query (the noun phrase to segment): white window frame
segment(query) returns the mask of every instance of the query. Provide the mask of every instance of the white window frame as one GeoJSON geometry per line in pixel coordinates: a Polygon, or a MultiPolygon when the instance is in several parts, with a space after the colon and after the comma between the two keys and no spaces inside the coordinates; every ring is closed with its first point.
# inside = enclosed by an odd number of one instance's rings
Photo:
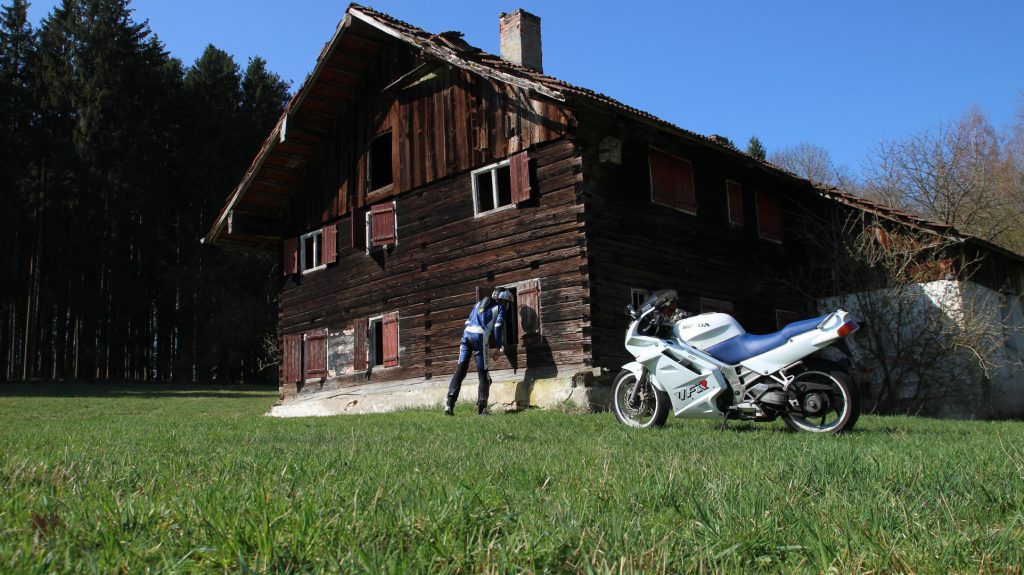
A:
{"type": "Polygon", "coordinates": [[[638,288],[630,287],[630,303],[639,311],[641,305],[650,295],[650,291],[642,288],[638,288]]]}
{"type": "Polygon", "coordinates": [[[478,169],[471,172],[471,178],[474,212],[475,217],[479,217],[516,207],[515,203],[510,201],[507,205],[498,206],[498,171],[503,167],[510,167],[510,159],[506,159],[478,169]],[[479,195],[477,185],[478,175],[490,172],[492,188],[492,196],[494,208],[487,211],[480,211],[479,195]]]}
{"type": "Polygon", "coordinates": [[[383,317],[383,313],[369,318],[367,325],[368,342],[367,343],[367,366],[372,369],[377,368],[384,368],[383,317]],[[378,331],[382,340],[380,358],[377,357],[376,346],[378,331]]]}
{"type": "Polygon", "coordinates": [[[318,229],[305,234],[299,237],[300,265],[300,270],[303,275],[326,268],[326,264],[322,260],[323,256],[322,241],[322,229],[318,229]],[[306,267],[307,260],[306,241],[309,237],[313,239],[313,244],[312,265],[306,267]]]}

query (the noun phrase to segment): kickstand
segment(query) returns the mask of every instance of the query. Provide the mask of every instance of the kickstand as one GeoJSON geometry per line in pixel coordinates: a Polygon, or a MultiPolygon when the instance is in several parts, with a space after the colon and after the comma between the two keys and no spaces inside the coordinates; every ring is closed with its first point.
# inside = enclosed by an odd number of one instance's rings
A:
{"type": "Polygon", "coordinates": [[[725,431],[729,417],[729,412],[727,409],[724,414],[723,420],[718,428],[719,431],[725,431]]]}

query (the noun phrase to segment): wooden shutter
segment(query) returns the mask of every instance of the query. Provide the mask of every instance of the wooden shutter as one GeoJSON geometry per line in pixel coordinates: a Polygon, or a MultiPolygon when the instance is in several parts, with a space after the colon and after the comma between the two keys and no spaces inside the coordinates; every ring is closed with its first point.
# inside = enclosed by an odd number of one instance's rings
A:
{"type": "Polygon", "coordinates": [[[302,381],[302,335],[284,335],[283,355],[284,375],[285,383],[297,383],[302,381]]]}
{"type": "Polygon", "coordinates": [[[327,264],[336,263],[338,254],[337,245],[337,226],[333,224],[323,227],[321,235],[322,247],[322,263],[327,264]]]}
{"type": "Polygon", "coordinates": [[[395,211],[396,205],[394,201],[382,204],[378,204],[371,207],[370,217],[371,219],[370,227],[371,231],[370,247],[375,247],[384,246],[396,243],[396,222],[395,211]]]}
{"type": "Polygon", "coordinates": [[[734,224],[741,225],[744,223],[743,205],[743,196],[741,184],[731,181],[726,181],[728,208],[728,214],[729,222],[734,224]]]}
{"type": "Polygon", "coordinates": [[[383,342],[383,367],[393,367],[398,365],[399,345],[399,336],[398,313],[393,311],[392,313],[384,314],[382,318],[383,342]]]}
{"type": "Polygon", "coordinates": [[[283,248],[282,271],[285,276],[299,273],[299,247],[298,238],[286,238],[283,243],[283,248]]]}
{"type": "Polygon", "coordinates": [[[354,326],[353,361],[353,366],[356,371],[365,371],[367,368],[367,343],[368,338],[367,329],[368,321],[365,319],[356,319],[354,326]]]}
{"type": "Polygon", "coordinates": [[[667,206],[695,213],[697,208],[696,203],[692,164],[688,161],[671,155],[651,147],[649,152],[652,192],[652,201],[667,206]]]}
{"type": "Polygon", "coordinates": [[[528,151],[523,151],[514,155],[510,159],[510,171],[512,198],[512,203],[518,204],[530,200],[532,196],[532,190],[530,176],[528,151]]]}
{"type": "Polygon", "coordinates": [[[783,238],[781,217],[776,194],[773,192],[757,191],[757,204],[758,226],[759,234],[761,238],[777,241],[781,242],[783,238]]]}
{"type": "Polygon", "coordinates": [[[308,331],[305,338],[305,379],[326,377],[327,373],[327,329],[308,331]]]}
{"type": "Polygon", "coordinates": [[[540,281],[535,279],[522,282],[518,285],[516,308],[518,318],[518,329],[519,337],[524,340],[531,336],[540,334],[540,307],[539,303],[540,281]]]}

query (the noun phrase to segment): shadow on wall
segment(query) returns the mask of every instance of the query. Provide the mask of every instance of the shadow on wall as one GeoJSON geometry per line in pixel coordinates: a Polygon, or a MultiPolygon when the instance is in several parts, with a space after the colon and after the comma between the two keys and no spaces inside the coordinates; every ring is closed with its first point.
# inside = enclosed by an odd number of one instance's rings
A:
{"type": "MultiPolygon", "coordinates": [[[[558,370],[553,357],[550,345],[545,337],[538,333],[526,333],[521,336],[522,347],[525,351],[525,370],[523,380],[517,384],[515,399],[517,409],[528,409],[531,405],[531,398],[534,387],[537,380],[553,378],[558,376],[558,370]]],[[[536,310],[528,307],[520,307],[519,312],[519,325],[526,326],[539,326],[536,310]]],[[[513,367],[517,364],[518,357],[510,357],[513,367]]]]}

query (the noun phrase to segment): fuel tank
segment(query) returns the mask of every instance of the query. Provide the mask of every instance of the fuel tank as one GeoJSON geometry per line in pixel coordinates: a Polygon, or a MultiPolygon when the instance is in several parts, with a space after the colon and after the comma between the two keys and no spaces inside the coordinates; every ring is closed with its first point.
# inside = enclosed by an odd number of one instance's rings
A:
{"type": "Polygon", "coordinates": [[[675,337],[702,351],[707,348],[732,338],[746,333],[742,327],[732,316],[722,313],[706,313],[699,315],[685,318],[676,322],[673,326],[672,330],[675,337]]]}

